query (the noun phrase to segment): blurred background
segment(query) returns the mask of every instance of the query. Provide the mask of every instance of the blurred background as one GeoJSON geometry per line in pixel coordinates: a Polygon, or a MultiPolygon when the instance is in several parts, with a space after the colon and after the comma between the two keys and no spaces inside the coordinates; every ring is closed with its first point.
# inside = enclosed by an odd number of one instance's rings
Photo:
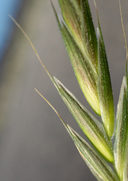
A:
{"type": "MultiPolygon", "coordinates": [[[[46,0],[39,1],[29,0],[0,0],[0,181],[49,181],[53,180],[58,181],[68,181],[89,180],[94,181],[96,180],[91,173],[77,151],[71,139],[56,115],[42,98],[34,90],[35,87],[48,99],[57,110],[65,121],[77,131],[85,138],[72,116],[64,104],[53,85],[38,61],[33,50],[24,36],[8,16],[8,13],[15,18],[29,36],[37,50],[43,62],[54,77],[55,76],[91,111],[90,107],[84,98],[75,77],[68,57],[60,35],[59,31],[53,11],[51,7],[50,1],[46,0]]],[[[110,1],[111,0],[104,1],[96,0],[100,18],[101,25],[105,42],[113,87],[115,104],[117,104],[122,78],[125,73],[125,50],[118,3],[116,0],[110,1]]],[[[122,0],[122,8],[126,35],[128,41],[128,15],[127,11],[128,5],[128,1],[122,0]]],[[[95,24],[97,27],[95,9],[92,1],[89,0],[95,24]]],[[[52,0],[58,12],[60,12],[57,0],[52,0]]]]}

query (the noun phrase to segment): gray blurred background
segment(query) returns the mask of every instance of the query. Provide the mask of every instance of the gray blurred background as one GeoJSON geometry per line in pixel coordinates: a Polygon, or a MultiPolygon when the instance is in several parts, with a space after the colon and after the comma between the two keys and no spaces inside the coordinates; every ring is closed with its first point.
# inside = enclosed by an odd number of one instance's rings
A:
{"type": "MultiPolygon", "coordinates": [[[[43,99],[34,91],[35,86],[52,104],[57,110],[65,121],[77,131],[85,138],[72,116],[64,104],[53,85],[38,61],[30,45],[21,32],[12,22],[7,16],[10,27],[6,28],[10,34],[6,40],[4,45],[1,46],[0,79],[0,181],[7,181],[73,181],[96,180],[91,173],[77,151],[71,139],[56,115],[43,99]]],[[[21,0],[15,7],[16,14],[10,14],[13,15],[29,36],[37,50],[43,62],[51,73],[51,74],[55,76],[91,111],[91,110],[80,89],[75,77],[68,57],[60,35],[54,14],[49,0],[33,1],[35,0],[21,0]]],[[[125,74],[125,53],[124,40],[121,26],[119,8],[117,0],[110,0],[104,1],[96,0],[98,8],[100,19],[102,29],[106,47],[110,69],[111,76],[113,87],[115,104],[117,104],[120,87],[123,75],[125,74]]],[[[125,28],[127,39],[128,40],[128,0],[122,0],[122,8],[125,28]]],[[[95,24],[97,27],[95,8],[94,10],[93,0],[89,0],[95,24]]],[[[58,12],[60,12],[57,0],[52,0],[58,12]]],[[[9,13],[11,12],[7,12],[6,17],[9,13]]],[[[4,35],[0,34],[1,38],[4,35]]]]}

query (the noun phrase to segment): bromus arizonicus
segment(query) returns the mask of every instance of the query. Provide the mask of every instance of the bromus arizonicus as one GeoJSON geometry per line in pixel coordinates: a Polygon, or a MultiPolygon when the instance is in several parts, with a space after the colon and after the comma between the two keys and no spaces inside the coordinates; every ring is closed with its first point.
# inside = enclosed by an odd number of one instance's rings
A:
{"type": "Polygon", "coordinates": [[[128,58],[128,48],[124,28],[120,0],[119,3],[122,26],[125,41],[126,55],[126,68],[125,75],[123,78],[117,108],[117,113],[114,112],[114,107],[113,94],[109,69],[105,47],[102,33],[97,9],[95,1],[94,2],[96,10],[98,26],[95,32],[95,30],[90,9],[88,0],[58,0],[60,5],[62,15],[58,15],[54,7],[52,2],[51,2],[58,25],[68,54],[75,74],[81,89],[86,99],[95,113],[101,117],[102,122],[96,119],[77,99],[57,78],[51,75],[41,60],[36,50],[28,36],[16,21],[11,17],[14,22],[19,27],[30,43],[38,59],[50,78],[64,102],[72,114],[81,129],[92,144],[93,145],[88,144],[80,135],[67,124],[64,121],[55,109],[40,93],[37,89],[35,89],[42,98],[48,103],[58,116],[71,137],[80,154],[98,181],[128,181],[128,64],[127,66],[128,58]]]}

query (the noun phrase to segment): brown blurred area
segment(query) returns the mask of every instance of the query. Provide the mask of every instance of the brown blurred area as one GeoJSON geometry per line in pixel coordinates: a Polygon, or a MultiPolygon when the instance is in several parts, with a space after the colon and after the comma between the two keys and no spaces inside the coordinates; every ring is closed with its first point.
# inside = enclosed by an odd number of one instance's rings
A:
{"type": "MultiPolygon", "coordinates": [[[[1,65],[0,90],[0,174],[0,181],[7,181],[61,181],[96,180],[91,173],[77,151],[71,139],[56,115],[42,98],[35,92],[34,88],[37,88],[52,104],[57,110],[64,120],[84,137],[80,130],[49,79],[36,57],[34,52],[26,39],[19,29],[16,26],[15,29],[12,41],[1,65]]],[[[49,1],[44,0],[40,1],[28,0],[23,2],[22,10],[17,21],[29,36],[44,63],[53,76],[55,76],[91,111],[89,106],[81,92],[78,84],[75,78],[71,65],[64,46],[61,37],[51,5],[49,1]]],[[[113,87],[115,102],[116,106],[122,79],[125,73],[125,55],[124,40],[121,25],[118,2],[114,0],[101,1],[97,0],[97,4],[100,18],[101,25],[105,42],[108,58],[113,87]]],[[[127,12],[128,2],[122,0],[122,8],[127,41],[128,39],[128,14],[127,12]]],[[[96,26],[96,15],[93,3],[94,2],[89,0],[94,20],[96,26]]],[[[59,12],[60,12],[57,1],[58,0],[52,1],[59,12]]]]}

